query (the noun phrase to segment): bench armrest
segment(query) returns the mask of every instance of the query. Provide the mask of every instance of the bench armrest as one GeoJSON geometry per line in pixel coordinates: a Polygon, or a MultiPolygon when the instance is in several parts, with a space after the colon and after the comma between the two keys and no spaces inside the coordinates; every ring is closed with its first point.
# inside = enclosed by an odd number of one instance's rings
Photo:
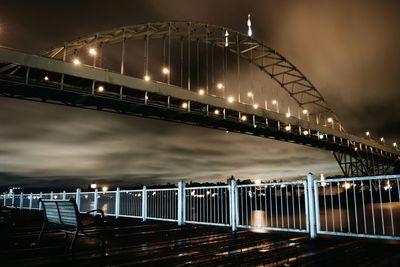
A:
{"type": "Polygon", "coordinates": [[[87,212],[82,215],[86,216],[84,215],[90,215],[88,214],[93,213],[97,212],[101,213],[101,217],[104,218],[104,212],[100,209],[94,209],[96,210],[92,210],[87,212]]]}

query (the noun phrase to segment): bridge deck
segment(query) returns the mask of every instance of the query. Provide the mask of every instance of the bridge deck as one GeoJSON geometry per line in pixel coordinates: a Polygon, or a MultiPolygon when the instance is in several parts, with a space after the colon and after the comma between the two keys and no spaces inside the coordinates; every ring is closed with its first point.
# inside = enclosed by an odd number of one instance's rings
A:
{"type": "Polygon", "coordinates": [[[327,266],[331,265],[358,266],[380,266],[384,265],[399,266],[400,261],[399,248],[400,243],[388,244],[378,241],[330,237],[320,238],[316,241],[312,241],[303,235],[270,233],[255,233],[241,230],[235,236],[228,229],[200,226],[187,226],[180,229],[176,224],[156,222],[149,222],[143,223],[133,219],[123,219],[117,223],[110,219],[107,223],[107,238],[108,244],[104,251],[98,248],[95,241],[86,238],[78,239],[75,252],[69,252],[67,243],[63,238],[61,233],[48,233],[40,245],[35,244],[41,225],[41,216],[36,212],[23,211],[22,214],[17,215],[15,227],[1,225],[0,232],[0,262],[2,266],[58,266],[67,264],[71,266],[135,265],[158,266],[170,266],[193,265],[197,266],[254,265],[306,265],[327,266]]]}

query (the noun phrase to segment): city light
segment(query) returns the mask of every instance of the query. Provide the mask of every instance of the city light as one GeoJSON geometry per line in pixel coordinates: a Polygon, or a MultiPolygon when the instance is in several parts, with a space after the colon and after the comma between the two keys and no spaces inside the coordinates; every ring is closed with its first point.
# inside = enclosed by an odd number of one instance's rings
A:
{"type": "Polygon", "coordinates": [[[370,132],[368,131],[364,134],[368,137],[370,137],[370,132]]]}
{"type": "Polygon", "coordinates": [[[217,86],[218,89],[223,89],[224,87],[225,86],[221,83],[218,83],[217,86]]]}
{"type": "Polygon", "coordinates": [[[305,110],[302,110],[302,112],[304,115],[308,114],[308,110],[307,109],[303,109],[305,110]]]}
{"type": "Polygon", "coordinates": [[[255,109],[257,109],[259,107],[258,104],[254,104],[253,107],[255,109]]]}
{"type": "Polygon", "coordinates": [[[328,123],[332,123],[333,121],[333,120],[330,116],[327,120],[328,123]]]}
{"type": "Polygon", "coordinates": [[[241,116],[241,120],[244,121],[248,120],[247,119],[247,117],[248,116],[245,115],[241,116]]]}
{"type": "Polygon", "coordinates": [[[149,75],[145,75],[144,78],[145,81],[150,81],[150,76],[149,75]]]}
{"type": "Polygon", "coordinates": [[[278,103],[277,100],[272,100],[272,104],[276,105],[278,103]]]}
{"type": "Polygon", "coordinates": [[[257,186],[261,185],[261,180],[260,179],[256,179],[255,181],[255,185],[257,185],[257,186]]]}
{"type": "Polygon", "coordinates": [[[287,131],[291,131],[291,127],[292,126],[288,125],[286,126],[285,127],[286,132],[287,131]]]}
{"type": "Polygon", "coordinates": [[[78,58],[74,58],[76,59],[73,59],[73,64],[76,65],[80,65],[81,64],[79,59],[78,58]]]}
{"type": "Polygon", "coordinates": [[[229,103],[233,103],[235,101],[234,97],[231,96],[227,98],[227,99],[229,103]]]}
{"type": "Polygon", "coordinates": [[[90,185],[91,190],[92,189],[96,189],[97,188],[97,184],[93,183],[91,184],[90,185]]]}
{"type": "Polygon", "coordinates": [[[351,188],[351,183],[347,182],[346,181],[343,185],[343,186],[346,190],[351,188]]]}
{"type": "Polygon", "coordinates": [[[249,97],[253,97],[254,95],[252,92],[248,92],[247,95],[249,97]]]}
{"type": "Polygon", "coordinates": [[[309,131],[308,130],[304,130],[303,133],[305,135],[309,135],[309,131]]]}
{"type": "Polygon", "coordinates": [[[47,76],[45,76],[44,79],[45,81],[49,81],[49,77],[47,76]]]}
{"type": "Polygon", "coordinates": [[[92,56],[96,56],[97,54],[97,52],[95,48],[90,48],[89,50],[89,54],[92,56]]]}
{"type": "Polygon", "coordinates": [[[397,143],[395,141],[393,144],[393,147],[397,148],[397,143]]]}
{"type": "Polygon", "coordinates": [[[103,192],[105,192],[109,189],[108,188],[107,186],[103,186],[102,189],[103,192]]]}
{"type": "Polygon", "coordinates": [[[103,86],[99,86],[98,88],[98,92],[104,92],[104,90],[105,90],[103,86]]]}
{"type": "Polygon", "coordinates": [[[219,115],[220,113],[221,112],[217,109],[215,109],[214,112],[215,115],[219,115]]]}
{"type": "Polygon", "coordinates": [[[322,134],[318,134],[318,138],[321,139],[325,138],[324,137],[324,135],[322,134]]]}
{"type": "Polygon", "coordinates": [[[201,95],[204,95],[205,94],[205,90],[203,89],[201,89],[197,92],[201,95]]]}
{"type": "Polygon", "coordinates": [[[289,112],[288,113],[287,111],[286,116],[288,119],[291,115],[291,113],[289,112]]]}
{"type": "Polygon", "coordinates": [[[183,107],[181,108],[187,109],[188,107],[188,103],[187,102],[183,102],[181,106],[183,107]]]}
{"type": "Polygon", "coordinates": [[[162,69],[162,73],[166,75],[170,73],[170,71],[167,67],[163,67],[162,69]]]}
{"type": "Polygon", "coordinates": [[[380,140],[382,142],[384,142],[384,137],[381,137],[380,140]]]}

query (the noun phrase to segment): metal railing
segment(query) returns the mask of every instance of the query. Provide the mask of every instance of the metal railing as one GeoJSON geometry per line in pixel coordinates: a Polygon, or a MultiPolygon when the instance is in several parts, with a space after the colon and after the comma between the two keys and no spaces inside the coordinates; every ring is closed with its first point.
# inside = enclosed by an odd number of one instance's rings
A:
{"type": "Polygon", "coordinates": [[[399,185],[400,176],[379,176],[377,177],[345,178],[320,181],[314,181],[314,187],[315,193],[317,232],[321,234],[351,236],[375,238],[394,239],[400,240],[400,189],[399,185]]]}
{"type": "Polygon", "coordinates": [[[273,230],[297,232],[308,232],[308,219],[307,188],[306,181],[291,181],[287,182],[282,182],[253,185],[237,185],[238,194],[238,211],[237,215],[238,227],[262,230],[273,230]]]}
{"type": "Polygon", "coordinates": [[[230,197],[229,186],[211,186],[209,187],[197,187],[185,188],[186,210],[186,217],[184,222],[196,224],[203,224],[221,226],[231,226],[230,209],[230,197]]]}
{"type": "Polygon", "coordinates": [[[41,210],[39,199],[66,199],[75,198],[80,211],[85,212],[95,209],[102,209],[107,216],[135,218],[145,220],[156,220],[176,222],[180,225],[187,223],[229,227],[234,231],[238,228],[246,228],[255,231],[279,231],[309,233],[312,239],[318,234],[335,235],[400,240],[400,175],[371,177],[315,180],[310,173],[306,180],[240,185],[236,185],[236,180],[231,180],[229,185],[216,186],[186,187],[182,181],[174,188],[166,188],[148,189],[145,185],[143,189],[131,190],[99,191],[83,192],[79,189],[74,192],[70,192],[30,194],[3,194],[0,198],[1,205],[20,209],[41,210]]]}

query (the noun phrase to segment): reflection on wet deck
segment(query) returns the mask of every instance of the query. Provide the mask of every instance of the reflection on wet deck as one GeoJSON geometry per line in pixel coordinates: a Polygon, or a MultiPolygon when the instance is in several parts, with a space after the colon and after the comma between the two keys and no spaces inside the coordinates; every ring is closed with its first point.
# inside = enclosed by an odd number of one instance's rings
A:
{"type": "Polygon", "coordinates": [[[67,241],[63,240],[62,233],[50,233],[46,235],[43,242],[39,245],[35,243],[41,225],[42,219],[38,212],[22,211],[16,218],[16,227],[2,224],[0,230],[0,266],[58,266],[67,264],[71,266],[137,265],[156,266],[180,266],[184,265],[205,266],[215,266],[238,265],[254,266],[283,265],[287,266],[298,265],[313,265],[320,266],[339,265],[348,266],[371,265],[381,266],[386,265],[399,266],[400,260],[399,250],[400,242],[392,243],[351,238],[322,237],[315,241],[309,240],[305,234],[276,233],[258,233],[242,230],[233,235],[227,228],[188,225],[181,228],[174,223],[154,222],[150,221],[143,223],[135,219],[122,219],[116,223],[112,218],[108,218],[106,238],[108,243],[104,250],[98,248],[94,240],[79,238],[74,252],[69,252],[67,241]]]}

